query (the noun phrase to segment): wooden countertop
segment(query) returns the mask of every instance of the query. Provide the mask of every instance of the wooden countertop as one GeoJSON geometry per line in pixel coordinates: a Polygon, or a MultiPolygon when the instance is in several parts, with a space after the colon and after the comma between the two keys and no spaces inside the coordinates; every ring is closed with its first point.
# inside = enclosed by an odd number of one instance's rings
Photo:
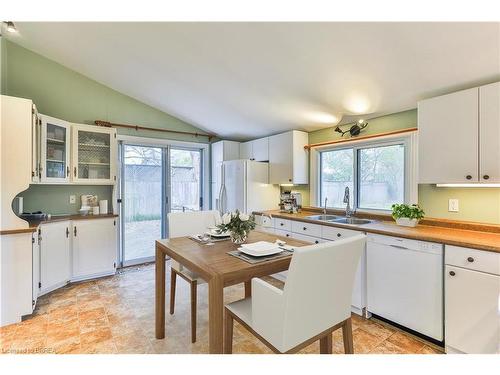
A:
{"type": "Polygon", "coordinates": [[[365,232],[399,237],[465,247],[495,252],[500,253],[500,233],[453,228],[435,225],[418,225],[414,228],[399,226],[393,221],[376,220],[368,224],[359,225],[351,224],[342,224],[306,219],[305,216],[318,215],[318,211],[305,211],[295,214],[282,213],[276,209],[271,211],[255,212],[255,214],[263,214],[275,217],[335,227],[364,231],[365,232]]]}
{"type": "Polygon", "coordinates": [[[119,217],[115,214],[106,214],[104,215],[85,215],[87,216],[79,215],[65,215],[55,216],[45,220],[38,220],[29,222],[29,227],[27,228],[8,230],[4,230],[0,231],[0,235],[18,234],[35,232],[40,224],[56,222],[71,220],[94,220],[101,219],[119,217]]]}

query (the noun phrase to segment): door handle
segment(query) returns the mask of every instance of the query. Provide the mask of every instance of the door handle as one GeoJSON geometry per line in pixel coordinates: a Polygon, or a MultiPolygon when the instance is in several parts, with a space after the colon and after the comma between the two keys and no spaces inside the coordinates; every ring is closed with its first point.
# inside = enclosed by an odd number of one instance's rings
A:
{"type": "Polygon", "coordinates": [[[66,168],[66,176],[69,177],[70,171],[70,169],[68,165],[66,168]]]}
{"type": "Polygon", "coordinates": [[[74,177],[78,176],[77,175],[77,168],[75,165],[74,170],[74,177]]]}
{"type": "Polygon", "coordinates": [[[77,228],[75,225],[74,230],[74,235],[76,238],[77,234],[77,228]]]}
{"type": "Polygon", "coordinates": [[[69,235],[69,229],[67,226],[66,231],[66,236],[68,239],[69,235]]]}

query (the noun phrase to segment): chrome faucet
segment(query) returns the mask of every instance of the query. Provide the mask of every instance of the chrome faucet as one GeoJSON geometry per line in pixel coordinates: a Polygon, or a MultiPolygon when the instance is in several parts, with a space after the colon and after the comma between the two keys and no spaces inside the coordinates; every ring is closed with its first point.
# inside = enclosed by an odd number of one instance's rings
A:
{"type": "Polygon", "coordinates": [[[348,219],[353,213],[352,209],[351,211],[350,202],[350,193],[349,188],[350,187],[346,186],[344,195],[343,202],[346,203],[345,215],[348,219]]]}
{"type": "Polygon", "coordinates": [[[328,199],[329,198],[325,197],[325,201],[324,205],[323,214],[326,215],[327,213],[327,203],[328,199]]]}

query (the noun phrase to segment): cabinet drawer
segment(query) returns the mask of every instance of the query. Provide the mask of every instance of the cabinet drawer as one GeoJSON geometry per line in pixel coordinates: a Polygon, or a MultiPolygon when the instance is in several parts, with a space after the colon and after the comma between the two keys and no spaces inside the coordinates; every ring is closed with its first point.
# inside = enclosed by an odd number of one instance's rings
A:
{"type": "Polygon", "coordinates": [[[445,245],[445,264],[489,273],[497,275],[500,275],[500,253],[478,250],[450,245],[445,245]]]}
{"type": "Polygon", "coordinates": [[[360,233],[359,231],[356,231],[348,229],[334,227],[328,226],[322,226],[322,238],[330,240],[336,240],[349,237],[354,236],[360,233]]]}
{"type": "Polygon", "coordinates": [[[278,218],[274,218],[274,225],[275,229],[283,230],[287,231],[291,231],[292,230],[291,221],[289,220],[278,218]]]}
{"type": "Polygon", "coordinates": [[[321,237],[321,225],[305,223],[306,222],[293,221],[292,224],[292,232],[306,235],[314,237],[321,237]]]}
{"type": "Polygon", "coordinates": [[[279,236],[281,236],[285,237],[290,238],[292,237],[292,233],[289,231],[277,229],[275,229],[274,233],[279,236]]]}
{"type": "Polygon", "coordinates": [[[316,244],[320,243],[327,242],[327,241],[321,238],[317,237],[310,236],[296,233],[292,233],[291,236],[292,238],[303,241],[309,242],[312,244],[316,244]]]}

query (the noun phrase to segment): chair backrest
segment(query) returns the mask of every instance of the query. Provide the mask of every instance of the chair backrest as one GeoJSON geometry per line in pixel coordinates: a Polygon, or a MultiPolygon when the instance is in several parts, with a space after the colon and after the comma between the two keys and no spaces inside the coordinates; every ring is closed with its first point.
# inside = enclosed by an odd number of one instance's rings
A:
{"type": "Polygon", "coordinates": [[[212,227],[219,223],[220,223],[220,215],[218,211],[214,210],[208,211],[197,211],[189,212],[169,213],[167,217],[168,219],[168,234],[169,238],[187,236],[195,234],[201,234],[205,232],[208,227],[212,227]]]}
{"type": "Polygon", "coordinates": [[[355,276],[362,252],[365,246],[366,237],[363,233],[346,239],[297,248],[293,255],[283,293],[284,300],[283,345],[287,348],[292,348],[350,317],[351,311],[351,302],[355,276]]]}

